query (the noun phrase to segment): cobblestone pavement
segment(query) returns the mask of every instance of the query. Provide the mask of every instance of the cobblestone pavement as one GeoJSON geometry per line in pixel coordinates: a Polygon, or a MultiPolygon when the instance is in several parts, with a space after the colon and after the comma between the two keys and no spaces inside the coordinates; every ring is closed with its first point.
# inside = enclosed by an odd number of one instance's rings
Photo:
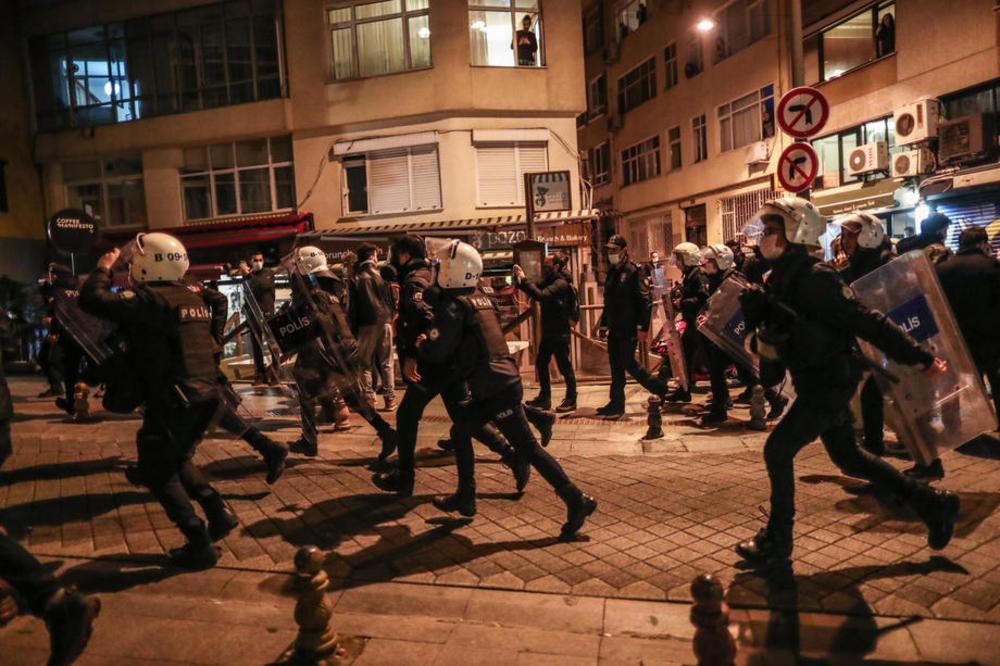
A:
{"type": "MultiPolygon", "coordinates": [[[[322,434],[319,458],[292,457],[286,474],[271,488],[264,484],[260,459],[242,442],[211,437],[201,445],[196,458],[240,517],[241,527],[224,541],[221,568],[288,572],[295,548],[311,543],[329,551],[326,568],[338,586],[389,581],[574,594],[645,600],[687,600],[690,581],[699,572],[717,573],[730,587],[727,600],[740,608],[796,606],[801,610],[1000,622],[1000,442],[985,437],[943,457],[948,476],[939,485],[959,492],[963,507],[955,538],[945,551],[934,553],[926,547],[924,528],[915,515],[838,472],[817,443],[805,449],[796,461],[798,515],[794,569],[763,574],[738,569],[733,544],[754,534],[764,521],[758,507],[766,504],[768,486],[760,451],[766,433],[752,433],[735,422],[748,417],[746,409],[736,409],[734,421],[719,429],[699,430],[689,411],[664,414],[665,439],[642,442],[645,425],[638,389],[630,385],[630,403],[635,410],[624,423],[604,423],[593,418],[593,407],[603,403],[605,389],[585,386],[578,415],[561,420],[550,448],[575,482],[598,499],[599,507],[575,543],[556,541],[565,508],[537,474],[522,498],[514,497],[511,474],[485,449],[478,450],[478,515],[461,521],[439,512],[429,503],[433,494],[453,491],[456,476],[450,459],[436,455],[433,443],[449,428],[440,405],[430,407],[420,430],[420,465],[414,497],[401,500],[373,489],[366,466],[376,451],[374,433],[358,420],[349,432],[322,434]]],[[[48,403],[23,399],[41,390],[38,382],[16,379],[12,387],[19,400],[14,428],[15,454],[0,475],[0,523],[44,557],[84,557],[113,562],[125,557],[154,563],[182,539],[150,494],[127,483],[121,471],[134,456],[135,419],[109,416],[92,424],[70,424],[48,403]]],[[[276,438],[290,440],[298,436],[284,402],[274,397],[247,401],[268,413],[264,424],[276,438]]]]}

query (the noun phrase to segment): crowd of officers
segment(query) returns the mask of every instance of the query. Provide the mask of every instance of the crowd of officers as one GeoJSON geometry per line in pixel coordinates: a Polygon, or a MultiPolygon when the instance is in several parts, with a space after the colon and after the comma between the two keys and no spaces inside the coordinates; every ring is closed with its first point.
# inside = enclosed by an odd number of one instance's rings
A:
{"type": "MultiPolygon", "coordinates": [[[[476,515],[473,438],[489,446],[511,470],[518,492],[523,491],[534,468],[567,507],[560,537],[573,538],[597,506],[545,449],[557,414],[577,410],[577,390],[569,349],[580,306],[565,255],[556,251],[545,258],[541,280],[532,281],[515,265],[512,284],[541,305],[541,335],[537,358],[539,395],[525,404],[520,372],[505,339],[493,293],[483,279],[483,259],[473,247],[456,239],[432,246],[413,235],[397,238],[383,263],[373,245],[360,246],[352,276],[330,269],[322,249],[298,247],[285,265],[291,282],[291,307],[308,312],[315,321],[315,337],[297,347],[293,376],[303,413],[303,436],[290,449],[316,456],[316,426],[322,419],[343,424],[348,404],[376,429],[382,443],[371,481],[382,490],[407,497],[414,492],[416,439],[422,412],[439,395],[454,423],[448,439],[438,445],[454,452],[458,481],[455,493],[432,499],[439,510],[476,515]],[[565,381],[566,393],[554,411],[548,363],[554,358],[565,381]],[[392,372],[393,345],[406,384],[397,409],[392,372]],[[384,412],[396,409],[395,428],[377,412],[375,382],[382,384],[384,412]]],[[[689,370],[699,356],[708,367],[712,397],[700,422],[706,426],[725,422],[730,402],[726,373],[731,365],[747,391],[762,383],[773,420],[786,411],[788,400],[776,389],[788,372],[798,397],[766,440],[764,459],[771,487],[769,520],[756,537],[735,547],[753,565],[787,561],[792,551],[795,454],[818,436],[844,474],[865,479],[909,504],[927,525],[930,548],[942,549],[951,539],[959,498],[920,481],[944,475],[939,466],[902,473],[883,461],[882,395],[870,378],[861,391],[863,437],[857,439],[849,404],[863,376],[855,339],[868,340],[898,362],[919,366],[931,376],[944,366],[883,315],[863,307],[846,285],[891,260],[895,253],[878,219],[862,213],[845,217],[829,264],[816,257],[827,222],[808,201],[791,198],[770,201],[759,211],[762,234],[757,244],[677,245],[672,257],[683,278],[666,296],[685,322],[681,342],[689,370]],[[728,356],[698,332],[698,317],[712,293],[731,275],[746,281],[741,304],[761,357],[759,373],[728,356]]],[[[117,324],[116,335],[131,360],[135,406],[142,407],[142,424],[137,434],[137,464],[127,472],[130,480],[150,490],[185,537],[184,545],[169,552],[174,565],[199,569],[213,566],[220,555],[215,543],[237,526],[236,517],[192,460],[196,445],[213,422],[245,439],[264,457],[270,483],[280,477],[288,451],[238,414],[238,397],[219,369],[227,298],[187,276],[187,251],[177,239],[162,233],[140,234],[125,254],[109,251],[81,286],[64,266],[53,265],[48,276],[49,299],[76,298],[83,313],[117,324]],[[125,264],[131,286],[113,290],[112,272],[125,264]]],[[[667,402],[691,402],[690,386],[669,387],[670,365],[653,375],[636,361],[636,348],[648,338],[658,261],[641,267],[630,259],[625,238],[615,234],[606,244],[608,266],[599,334],[606,339],[611,375],[609,402],[596,411],[611,420],[625,413],[625,373],[667,402]]],[[[994,324],[1000,310],[1000,269],[982,229],[963,230],[955,257],[942,248],[948,219],[937,215],[924,223],[922,235],[900,243],[900,250],[925,249],[937,260],[940,279],[978,367],[996,387],[1000,347],[994,324]]],[[[100,603],[62,588],[14,541],[0,534],[0,554],[7,581],[49,625],[55,654],[81,649],[100,603]]],[[[68,413],[83,351],[55,317],[45,343],[49,391],[68,413]]],[[[237,270],[266,317],[275,312],[275,274],[258,254],[237,270]]],[[[0,465],[10,453],[10,399],[0,380],[0,465]]],[[[263,338],[257,335],[254,356],[257,384],[276,384],[278,367],[265,361],[263,338]]]]}

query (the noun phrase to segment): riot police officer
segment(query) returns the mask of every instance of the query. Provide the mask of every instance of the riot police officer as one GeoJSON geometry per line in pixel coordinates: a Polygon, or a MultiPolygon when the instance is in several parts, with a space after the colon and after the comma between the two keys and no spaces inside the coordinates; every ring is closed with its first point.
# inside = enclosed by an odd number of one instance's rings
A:
{"type": "Polygon", "coordinates": [[[650,284],[640,268],[629,259],[626,238],[615,233],[607,242],[606,248],[609,265],[604,288],[604,306],[600,321],[600,333],[607,336],[608,357],[611,370],[610,401],[595,411],[609,420],[621,418],[625,411],[625,397],[626,371],[650,392],[662,396],[668,392],[667,384],[647,371],[636,359],[636,343],[646,341],[651,317],[652,300],[650,284]]]}
{"type": "Polygon", "coordinates": [[[848,476],[866,479],[911,505],[927,526],[929,547],[941,550],[950,540],[959,506],[958,496],[920,484],[859,447],[854,439],[849,402],[862,376],[856,337],[869,341],[900,362],[923,366],[926,373],[942,372],[945,363],[931,356],[884,316],[863,306],[833,269],[808,253],[820,247],[819,237],[826,231],[826,220],[810,202],[795,197],[766,201],[759,214],[763,227],[760,251],[772,264],[772,273],[764,290],[752,287],[740,297],[748,323],[755,328],[763,383],[789,370],[798,398],[767,439],[763,454],[771,484],[770,511],[767,525],[753,539],[737,545],[736,552],[755,565],[783,561],[791,555],[794,511],[794,458],[800,449],[819,436],[834,463],[848,476]]]}
{"type": "Polygon", "coordinates": [[[185,546],[169,551],[174,564],[192,569],[214,566],[220,554],[212,542],[222,539],[238,524],[235,516],[191,459],[195,449],[220,406],[221,397],[211,329],[211,315],[203,300],[181,281],[189,266],[187,252],[178,239],[163,233],[139,233],[127,257],[133,287],[116,293],[110,291],[111,272],[120,255],[118,248],[100,257],[96,269],[81,288],[79,303],[84,312],[117,322],[134,358],[143,361],[133,370],[141,376],[138,385],[142,387],[143,421],[137,435],[138,471],[140,479],[151,491],[186,538],[185,546]],[[208,527],[192,508],[191,499],[200,503],[208,521],[208,527]]]}
{"type": "Polygon", "coordinates": [[[63,382],[63,395],[55,400],[57,406],[71,415],[75,412],[73,397],[80,372],[80,365],[84,356],[84,352],[66,329],[66,325],[59,314],[76,309],[79,292],[79,280],[68,266],[57,264],[50,264],[51,286],[48,290],[51,322],[49,334],[53,346],[50,352],[50,359],[61,371],[61,378],[63,382]]]}
{"type": "Polygon", "coordinates": [[[453,411],[459,431],[455,443],[460,487],[454,495],[435,497],[434,505],[443,511],[457,511],[467,516],[475,515],[474,458],[469,435],[492,421],[515,448],[519,460],[528,462],[552,487],[567,506],[567,519],[560,532],[563,538],[573,537],[596,507],[596,500],[583,493],[569,479],[557,461],[540,446],[532,434],[522,406],[523,388],[519,370],[507,346],[493,301],[477,287],[482,270],[482,257],[470,244],[455,240],[439,253],[440,264],[436,281],[441,290],[433,306],[433,317],[427,332],[415,341],[419,357],[438,367],[445,366],[452,370],[447,379],[455,390],[446,391],[449,400],[458,396],[462,409],[453,411]]]}
{"type": "MultiPolygon", "coordinates": [[[[382,490],[408,496],[413,493],[414,473],[414,456],[419,422],[426,406],[438,395],[449,388],[450,370],[418,358],[416,342],[420,335],[424,334],[433,318],[433,310],[425,300],[425,293],[434,283],[434,274],[422,239],[414,235],[407,235],[396,240],[391,249],[391,263],[396,271],[400,287],[399,310],[396,326],[397,353],[407,387],[397,411],[398,457],[396,469],[374,473],[372,482],[382,490]]],[[[473,433],[474,437],[500,456],[505,465],[512,469],[519,493],[525,487],[531,468],[518,460],[512,447],[493,426],[485,425],[473,433]]],[[[444,403],[453,421],[457,420],[451,409],[458,401],[445,399],[444,403]]],[[[379,458],[383,464],[393,450],[384,448],[379,458]]],[[[454,441],[454,427],[450,441],[454,441]]]]}
{"type": "MultiPolygon", "coordinates": [[[[697,316],[707,301],[710,293],[708,278],[701,266],[701,252],[694,243],[684,242],[674,247],[673,254],[677,266],[682,270],[683,278],[680,286],[679,307],[685,326],[681,340],[686,364],[689,376],[693,375],[693,364],[696,352],[702,351],[706,362],[710,361],[704,353],[703,336],[697,331],[697,316]]],[[[664,398],[670,402],[691,402],[690,390],[679,387],[664,398]]]]}

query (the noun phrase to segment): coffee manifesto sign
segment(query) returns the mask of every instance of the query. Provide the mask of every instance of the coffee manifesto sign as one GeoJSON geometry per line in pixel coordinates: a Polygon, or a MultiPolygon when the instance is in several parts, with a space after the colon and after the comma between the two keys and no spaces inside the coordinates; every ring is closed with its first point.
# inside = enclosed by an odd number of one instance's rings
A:
{"type": "Polygon", "coordinates": [[[50,240],[57,249],[67,253],[81,253],[88,252],[95,244],[97,240],[97,225],[93,218],[84,211],[77,209],[66,209],[56,213],[50,218],[48,226],[48,235],[50,240]]]}

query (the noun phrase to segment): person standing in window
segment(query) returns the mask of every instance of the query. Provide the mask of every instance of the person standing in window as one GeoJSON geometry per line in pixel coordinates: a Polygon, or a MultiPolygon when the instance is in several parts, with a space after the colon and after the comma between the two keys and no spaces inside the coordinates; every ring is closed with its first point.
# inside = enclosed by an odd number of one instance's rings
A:
{"type": "Polygon", "coordinates": [[[875,32],[876,46],[877,52],[875,57],[882,57],[890,54],[895,51],[895,24],[893,15],[887,12],[882,18],[875,32]]]}
{"type": "Polygon", "coordinates": [[[530,15],[525,14],[522,20],[522,29],[517,31],[514,42],[512,42],[512,49],[516,48],[518,63],[521,66],[535,66],[536,62],[536,55],[538,48],[536,36],[532,30],[532,20],[530,15]]]}

